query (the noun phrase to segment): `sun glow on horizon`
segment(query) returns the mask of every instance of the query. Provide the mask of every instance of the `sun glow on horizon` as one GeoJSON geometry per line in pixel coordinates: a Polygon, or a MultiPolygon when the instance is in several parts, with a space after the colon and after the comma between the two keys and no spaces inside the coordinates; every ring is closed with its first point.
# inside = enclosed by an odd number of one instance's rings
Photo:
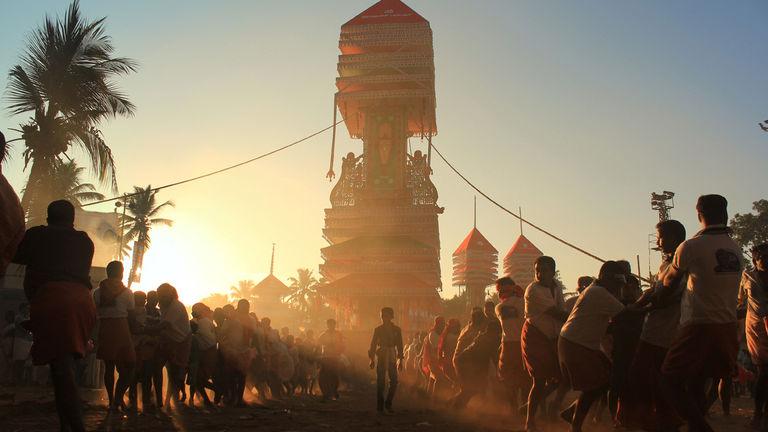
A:
{"type": "MultiPolygon", "coordinates": [[[[155,290],[161,283],[169,283],[176,288],[183,304],[190,305],[214,293],[229,294],[231,286],[236,285],[238,280],[251,279],[257,283],[266,276],[266,273],[238,274],[230,274],[222,266],[224,262],[210,262],[208,254],[201,252],[201,245],[207,244],[204,233],[199,231],[193,236],[175,227],[159,227],[151,229],[152,242],[145,254],[140,283],[134,283],[131,287],[133,291],[145,291],[155,290]]],[[[130,257],[124,260],[125,268],[130,269],[130,257]]],[[[224,261],[228,258],[222,254],[216,254],[224,261]]]]}

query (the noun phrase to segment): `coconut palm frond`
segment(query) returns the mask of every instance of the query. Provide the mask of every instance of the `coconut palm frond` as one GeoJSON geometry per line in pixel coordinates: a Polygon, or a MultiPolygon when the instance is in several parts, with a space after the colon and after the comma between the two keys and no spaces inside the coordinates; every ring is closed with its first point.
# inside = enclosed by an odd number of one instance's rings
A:
{"type": "MultiPolygon", "coordinates": [[[[32,165],[23,202],[31,203],[43,194],[32,189],[43,183],[38,182],[44,167],[35,168],[35,162],[57,157],[73,146],[79,146],[87,155],[93,172],[102,184],[109,184],[114,193],[117,189],[114,158],[98,127],[107,118],[132,115],[136,108],[118,87],[115,79],[137,71],[137,63],[132,59],[112,55],[115,49],[106,31],[105,18],[91,20],[82,15],[79,2],[75,0],[68,7],[64,16],[56,18],[47,17],[41,25],[31,33],[18,64],[10,68],[6,95],[10,114],[32,113],[30,122],[21,126],[24,143],[23,155],[26,168],[32,165]]],[[[35,208],[25,207],[29,215],[35,213],[37,217],[44,217],[44,209],[37,204],[35,208]]]]}

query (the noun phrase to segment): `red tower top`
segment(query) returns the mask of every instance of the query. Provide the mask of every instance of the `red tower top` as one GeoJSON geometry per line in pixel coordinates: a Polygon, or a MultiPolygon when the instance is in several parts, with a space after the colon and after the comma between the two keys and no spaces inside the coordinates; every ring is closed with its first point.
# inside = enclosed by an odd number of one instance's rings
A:
{"type": "Polygon", "coordinates": [[[375,24],[402,23],[413,23],[426,22],[428,21],[400,0],[381,0],[352,19],[343,25],[342,29],[348,26],[375,24]]]}
{"type": "Polygon", "coordinates": [[[529,255],[542,256],[543,254],[540,250],[523,235],[521,234],[505,256],[505,261],[513,258],[520,255],[529,255]]]}
{"type": "Polygon", "coordinates": [[[477,251],[481,251],[491,253],[499,253],[480,232],[477,228],[473,228],[452,255],[455,256],[466,252],[470,250],[477,251]]]}
{"type": "Polygon", "coordinates": [[[542,251],[521,234],[506,255],[503,261],[504,273],[513,278],[518,285],[525,287],[534,280],[534,271],[533,267],[537,258],[543,255],[542,251]]]}

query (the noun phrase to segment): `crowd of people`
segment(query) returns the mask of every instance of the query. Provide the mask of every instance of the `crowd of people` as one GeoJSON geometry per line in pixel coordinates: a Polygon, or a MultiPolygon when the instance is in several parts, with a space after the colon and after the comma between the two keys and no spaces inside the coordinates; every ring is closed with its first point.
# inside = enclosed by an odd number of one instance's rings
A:
{"type": "Polygon", "coordinates": [[[4,354],[8,335],[12,336],[11,374],[16,377],[22,364],[48,365],[62,430],[84,431],[78,372],[82,372],[83,357],[93,352],[104,363],[104,382],[110,411],[152,411],[172,404],[178,407],[195,406],[197,400],[208,409],[218,405],[243,406],[248,394],[258,398],[281,398],[297,393],[312,394],[317,386],[324,400],[339,399],[340,376],[349,368],[344,341],[333,319],[328,319],[326,330],[316,338],[310,329],[295,337],[287,327],[277,331],[267,317],[258,319],[246,299],[214,310],[201,302],[191,306],[191,317],[173,285],[165,283],[150,292],[132,291],[123,284],[124,269],[121,262],[115,260],[106,266],[107,277],[91,292],[90,273],[94,245],[86,234],[74,229],[75,209],[70,202],[62,200],[49,204],[47,225],[28,229],[18,245],[13,261],[26,266],[24,290],[29,302],[29,315],[7,316],[14,321],[3,330],[4,354]],[[20,366],[16,359],[22,340],[27,342],[24,360],[20,366]]]}
{"type": "Polygon", "coordinates": [[[725,416],[729,415],[732,392],[751,395],[755,402],[751,427],[755,430],[768,430],[764,417],[768,395],[768,243],[752,249],[752,268],[746,267],[740,247],[729,236],[726,198],[718,195],[700,196],[696,208],[701,229],[687,240],[685,227],[676,220],[661,221],[656,227],[659,248],[664,256],[658,273],[644,292],[626,260],[604,262],[596,278],[585,276],[578,279],[578,295],[565,300],[563,287],[556,281],[556,260],[545,255],[535,260],[533,282],[524,289],[507,276],[495,283],[500,303],[487,302],[484,308],[475,308],[463,329],[457,320],[437,317],[430,331],[416,333],[403,348],[405,369],[433,399],[446,395],[451,408],[463,408],[474,396],[501,398],[525,418],[526,431],[537,431],[539,419],[568,422],[571,431],[580,431],[591,411],[596,419],[609,418],[613,425],[631,430],[675,431],[687,423],[689,431],[712,431],[705,417],[719,397],[725,416]],[[573,391],[578,392],[574,403],[564,407],[565,398],[573,391]]]}
{"type": "MultiPolygon", "coordinates": [[[[727,416],[732,391],[749,392],[755,403],[752,425],[755,430],[768,430],[764,417],[768,393],[768,244],[759,245],[751,251],[752,265],[747,269],[739,246],[729,236],[726,199],[718,195],[700,196],[696,209],[702,230],[687,240],[684,225],[672,219],[657,224],[658,245],[664,256],[658,273],[645,291],[625,260],[604,262],[596,278],[584,276],[578,280],[578,295],[567,300],[556,278],[556,261],[546,255],[535,260],[533,282],[524,289],[508,276],[496,281],[499,303],[490,302],[472,310],[467,324],[462,327],[458,319],[436,317],[432,328],[403,342],[402,330],[394,324],[395,310],[385,306],[381,311],[382,325],[374,330],[368,355],[377,375],[377,407],[380,412],[391,412],[401,370],[436,401],[448,394],[447,402],[454,410],[466,407],[475,396],[502,399],[525,418],[526,430],[537,431],[540,418],[565,420],[572,431],[580,431],[593,406],[596,419],[606,411],[616,426],[653,431],[674,431],[686,423],[689,431],[712,431],[705,414],[719,396],[727,416]],[[578,391],[575,401],[565,407],[566,397],[578,391]]],[[[269,318],[258,319],[247,300],[213,310],[201,302],[191,306],[191,319],[175,288],[167,283],[150,292],[133,292],[124,286],[121,262],[108,263],[107,276],[92,293],[88,276],[94,249],[86,234],[73,229],[74,207],[66,201],[55,201],[48,208],[48,225],[29,229],[20,242],[13,261],[26,265],[25,291],[30,303],[29,320],[9,315],[3,335],[34,334],[29,352],[34,364],[49,364],[61,423],[73,431],[84,430],[76,380],[76,361],[93,349],[105,365],[104,381],[111,410],[147,411],[170,405],[189,406],[244,405],[244,395],[274,399],[299,392],[311,394],[317,380],[324,400],[339,398],[339,378],[345,366],[345,341],[332,318],[319,338],[307,330],[298,337],[273,329],[269,318]]],[[[15,360],[11,358],[11,371],[16,374],[15,360]]]]}
{"type": "Polygon", "coordinates": [[[312,330],[305,331],[297,339],[288,328],[273,329],[269,317],[259,318],[250,309],[249,300],[241,299],[234,305],[213,309],[202,303],[191,306],[191,320],[173,285],[165,283],[150,292],[132,291],[123,285],[123,265],[115,260],[107,266],[107,278],[92,292],[98,320],[95,340],[97,357],[105,363],[104,381],[111,410],[151,411],[170,404],[196,406],[196,401],[209,408],[219,405],[244,406],[244,397],[249,394],[262,400],[283,398],[299,391],[305,394],[313,394],[316,380],[325,399],[338,398],[338,373],[343,357],[343,344],[332,320],[328,324],[328,328],[316,341],[312,330]],[[165,395],[163,391],[164,374],[168,379],[165,395]],[[115,381],[115,370],[119,378],[115,381]]]}

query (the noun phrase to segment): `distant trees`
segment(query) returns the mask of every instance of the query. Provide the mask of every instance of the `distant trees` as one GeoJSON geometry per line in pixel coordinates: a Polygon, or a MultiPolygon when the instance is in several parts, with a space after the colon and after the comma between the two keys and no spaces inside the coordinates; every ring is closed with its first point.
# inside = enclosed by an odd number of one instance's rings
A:
{"type": "Polygon", "coordinates": [[[205,304],[212,309],[214,309],[225,306],[225,305],[230,304],[230,300],[228,295],[223,293],[213,293],[200,300],[200,302],[205,304]]]}
{"type": "Polygon", "coordinates": [[[297,276],[289,278],[290,285],[288,286],[290,293],[284,300],[290,307],[308,315],[312,312],[312,307],[318,301],[320,296],[318,290],[319,281],[315,277],[312,271],[306,268],[297,269],[297,276]]]}
{"type": "Polygon", "coordinates": [[[113,78],[134,72],[137,64],[131,59],[113,56],[114,50],[111,39],[106,33],[104,18],[92,21],[86,19],[80,12],[79,2],[74,0],[63,18],[53,19],[46,17],[45,23],[31,34],[19,64],[12,67],[9,73],[6,97],[10,114],[30,113],[30,120],[20,126],[21,138],[24,142],[23,155],[26,169],[30,165],[28,181],[21,200],[30,224],[43,223],[47,206],[52,199],[47,186],[52,184],[55,164],[60,163],[72,147],[78,147],[87,155],[93,171],[101,182],[110,184],[113,191],[117,190],[114,161],[111,150],[104,141],[99,126],[105,120],[112,117],[133,115],[135,107],[116,85],[113,78]]]}
{"type": "MultiPolygon", "coordinates": [[[[81,178],[85,169],[77,166],[76,161],[57,162],[50,167],[51,171],[45,178],[36,178],[37,183],[31,184],[28,182],[24,190],[31,188],[40,190],[47,189],[46,195],[50,201],[62,199],[69,201],[76,207],[80,207],[86,202],[104,199],[104,195],[96,191],[96,187],[90,183],[84,183],[81,178]],[[46,184],[41,184],[44,180],[46,184]]],[[[42,195],[38,194],[31,198],[32,202],[42,195]]]]}
{"type": "Polygon", "coordinates": [[[754,202],[752,207],[755,213],[738,214],[734,215],[730,224],[734,238],[746,252],[749,252],[753,247],[763,243],[768,243],[768,200],[762,199],[754,202]]]}
{"type": "Polygon", "coordinates": [[[258,297],[255,290],[257,284],[252,280],[241,280],[235,285],[230,287],[230,296],[232,300],[236,302],[242,299],[248,300],[249,302],[253,303],[258,297]]]}

